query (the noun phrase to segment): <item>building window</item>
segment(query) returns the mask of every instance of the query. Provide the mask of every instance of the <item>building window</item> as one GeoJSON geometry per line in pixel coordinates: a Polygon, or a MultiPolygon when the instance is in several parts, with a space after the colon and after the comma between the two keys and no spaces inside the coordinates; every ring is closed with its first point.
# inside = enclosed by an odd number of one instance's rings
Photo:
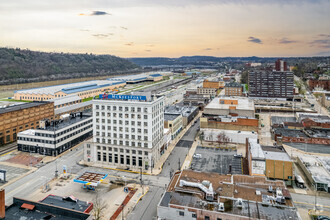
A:
{"type": "Polygon", "coordinates": [[[179,211],[179,216],[184,216],[184,212],[183,211],[179,211]]]}
{"type": "Polygon", "coordinates": [[[100,161],[101,161],[101,154],[102,153],[98,152],[97,160],[100,161]]]}
{"type": "Polygon", "coordinates": [[[109,163],[112,163],[112,154],[110,152],[108,155],[108,159],[109,163]]]}
{"type": "Polygon", "coordinates": [[[106,162],[106,153],[103,153],[103,161],[106,162]]]}
{"type": "Polygon", "coordinates": [[[142,157],[139,157],[139,162],[138,160],[139,166],[140,167],[142,167],[142,157]]]}
{"type": "Polygon", "coordinates": [[[118,163],[118,154],[115,154],[114,157],[115,157],[114,160],[115,163],[118,163]]]}
{"type": "Polygon", "coordinates": [[[132,165],[135,166],[136,166],[136,156],[132,156],[132,165]]]}
{"type": "Polygon", "coordinates": [[[124,164],[124,155],[120,155],[120,164],[124,164]]]}
{"type": "Polygon", "coordinates": [[[197,218],[197,214],[196,213],[192,213],[192,218],[197,218]]]}
{"type": "Polygon", "coordinates": [[[205,219],[206,220],[210,220],[210,217],[209,216],[205,216],[204,220],[205,219]]]}

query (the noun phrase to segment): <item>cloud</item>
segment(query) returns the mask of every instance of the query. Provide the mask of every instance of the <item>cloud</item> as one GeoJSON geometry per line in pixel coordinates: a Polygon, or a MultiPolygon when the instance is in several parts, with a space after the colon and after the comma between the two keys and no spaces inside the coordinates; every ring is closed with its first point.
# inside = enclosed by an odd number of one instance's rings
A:
{"type": "Polygon", "coordinates": [[[324,34],[320,34],[317,36],[321,37],[325,37],[330,38],[330,35],[324,34]]]}
{"type": "Polygon", "coordinates": [[[149,47],[154,47],[156,45],[151,44],[149,44],[145,46],[149,47]]]}
{"type": "Polygon", "coordinates": [[[319,36],[318,34],[318,39],[314,40],[309,43],[310,45],[310,46],[314,47],[325,48],[327,49],[330,48],[330,35],[324,34],[320,34],[319,36]]]}
{"type": "Polygon", "coordinates": [[[123,26],[121,26],[119,27],[125,30],[128,30],[128,28],[123,26]]]}
{"type": "Polygon", "coordinates": [[[202,50],[208,51],[212,50],[212,48],[206,48],[202,50]]]}
{"type": "Polygon", "coordinates": [[[112,14],[102,11],[94,11],[90,14],[88,14],[80,13],[79,16],[99,16],[106,15],[110,15],[112,14]]]}
{"type": "Polygon", "coordinates": [[[87,32],[91,31],[88,29],[80,29],[80,31],[87,32]]]}
{"type": "Polygon", "coordinates": [[[153,50],[144,50],[147,52],[151,52],[153,50]]]}
{"type": "Polygon", "coordinates": [[[247,41],[254,43],[261,44],[262,44],[262,40],[261,39],[250,36],[247,41]]]}
{"type": "Polygon", "coordinates": [[[93,34],[92,36],[99,38],[105,38],[109,36],[108,34],[93,34]]]}
{"type": "Polygon", "coordinates": [[[134,46],[134,42],[130,42],[123,45],[127,46],[134,46]]]}
{"type": "Polygon", "coordinates": [[[102,11],[93,11],[91,14],[91,16],[95,16],[106,15],[111,15],[109,13],[102,11]]]}
{"type": "Polygon", "coordinates": [[[283,38],[278,42],[281,44],[289,44],[299,42],[294,40],[289,40],[289,39],[285,37],[283,38]]]}

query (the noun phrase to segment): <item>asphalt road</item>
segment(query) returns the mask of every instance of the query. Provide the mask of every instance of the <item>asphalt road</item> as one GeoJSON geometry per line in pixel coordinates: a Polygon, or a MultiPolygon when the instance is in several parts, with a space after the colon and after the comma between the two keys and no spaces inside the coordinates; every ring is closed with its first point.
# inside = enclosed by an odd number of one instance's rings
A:
{"type": "Polygon", "coordinates": [[[59,174],[62,170],[63,165],[67,166],[69,172],[73,171],[77,172],[83,168],[75,163],[79,161],[83,158],[82,146],[80,146],[76,149],[70,151],[56,160],[45,165],[40,168],[34,172],[5,187],[6,193],[6,205],[12,204],[12,200],[14,196],[21,198],[28,198],[30,194],[36,190],[44,185],[48,181],[55,177],[56,163],[59,174]]]}
{"type": "MultiPolygon", "coordinates": [[[[315,196],[301,194],[291,193],[292,198],[295,203],[296,206],[300,208],[309,209],[314,209],[315,205],[315,196]]],[[[317,210],[323,210],[329,212],[330,212],[330,201],[329,197],[323,197],[317,196],[316,198],[317,210]]]]}

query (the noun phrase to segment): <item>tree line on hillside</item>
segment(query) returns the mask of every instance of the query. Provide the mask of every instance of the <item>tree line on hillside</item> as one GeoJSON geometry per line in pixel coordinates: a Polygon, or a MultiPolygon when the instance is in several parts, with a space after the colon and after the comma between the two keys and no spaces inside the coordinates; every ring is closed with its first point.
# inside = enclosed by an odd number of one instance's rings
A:
{"type": "Polygon", "coordinates": [[[0,85],[8,84],[32,82],[39,81],[63,79],[94,76],[110,75],[139,72],[140,67],[129,60],[110,55],[79,54],[67,53],[53,53],[32,51],[27,49],[13,48],[0,48],[0,85]]]}

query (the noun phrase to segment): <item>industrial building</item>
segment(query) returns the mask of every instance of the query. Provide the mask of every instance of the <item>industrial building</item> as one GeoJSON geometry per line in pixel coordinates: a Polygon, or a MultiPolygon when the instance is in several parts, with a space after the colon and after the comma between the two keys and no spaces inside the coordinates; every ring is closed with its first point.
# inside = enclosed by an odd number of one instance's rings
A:
{"type": "Polygon", "coordinates": [[[164,124],[164,97],[157,98],[148,94],[144,95],[99,95],[99,98],[93,99],[93,142],[87,142],[84,146],[84,158],[85,162],[101,166],[105,166],[136,170],[142,169],[146,171],[151,170],[155,163],[157,163],[160,157],[161,147],[163,146],[164,124]]]}
{"type": "Polygon", "coordinates": [[[217,173],[199,172],[188,170],[185,170],[176,172],[161,199],[157,207],[157,213],[158,219],[165,220],[196,219],[214,220],[215,219],[267,219],[271,220],[286,219],[301,219],[294,205],[289,192],[282,181],[274,181],[268,180],[264,177],[237,175],[221,175],[217,173]]]}
{"type": "Polygon", "coordinates": [[[265,176],[269,178],[276,179],[280,179],[289,181],[288,184],[290,184],[293,179],[293,162],[283,147],[279,146],[262,146],[259,144],[257,139],[246,139],[246,148],[248,164],[249,174],[253,176],[265,176]]]}
{"type": "Polygon", "coordinates": [[[153,81],[155,82],[160,81],[163,79],[163,75],[159,73],[145,74],[144,72],[143,74],[139,74],[124,76],[119,77],[109,78],[107,80],[115,82],[124,82],[127,84],[134,84],[149,81],[153,81]]]}
{"type": "Polygon", "coordinates": [[[302,155],[297,158],[298,165],[300,166],[308,180],[313,186],[317,191],[321,191],[330,192],[330,160],[328,157],[317,156],[307,155],[302,155]]]}
{"type": "Polygon", "coordinates": [[[34,129],[39,127],[39,121],[46,119],[53,120],[54,116],[54,102],[30,102],[29,103],[19,104],[20,105],[7,106],[3,108],[0,108],[0,145],[6,144],[11,142],[16,141],[18,133],[25,130],[30,129],[34,129]]]}
{"type": "Polygon", "coordinates": [[[184,105],[189,106],[198,106],[199,110],[203,110],[205,106],[209,103],[210,99],[209,95],[207,98],[205,95],[198,94],[186,94],[185,96],[184,94],[184,99],[183,101],[184,105]]]}
{"type": "Polygon", "coordinates": [[[249,97],[276,98],[281,98],[292,99],[293,97],[294,84],[293,79],[293,72],[283,71],[272,71],[274,72],[263,70],[265,71],[259,70],[260,71],[249,72],[248,78],[249,90],[249,97]]]}
{"type": "Polygon", "coordinates": [[[47,120],[40,121],[39,128],[26,130],[18,133],[18,137],[17,142],[19,151],[38,153],[43,155],[56,156],[74,146],[80,142],[92,136],[92,119],[91,115],[82,112],[79,114],[64,115],[60,120],[51,121],[47,120]]]}
{"type": "Polygon", "coordinates": [[[226,98],[214,98],[204,109],[204,114],[211,115],[223,115],[240,116],[254,118],[255,116],[255,111],[254,102],[251,100],[247,98],[232,98],[228,97],[228,98],[224,97],[226,98]]]}
{"type": "Polygon", "coordinates": [[[183,127],[186,127],[197,115],[199,111],[199,109],[195,106],[184,106],[176,105],[172,105],[170,106],[166,106],[165,109],[164,113],[167,114],[180,114],[182,115],[182,119],[183,127]]]}
{"type": "Polygon", "coordinates": [[[108,80],[94,80],[92,81],[88,81],[68,84],[64,84],[37,88],[27,89],[15,91],[14,95],[14,99],[18,100],[39,101],[43,101],[50,100],[71,95],[77,95],[81,99],[92,97],[97,95],[103,92],[110,91],[119,87],[123,87],[127,84],[123,81],[112,82],[108,80]]]}

